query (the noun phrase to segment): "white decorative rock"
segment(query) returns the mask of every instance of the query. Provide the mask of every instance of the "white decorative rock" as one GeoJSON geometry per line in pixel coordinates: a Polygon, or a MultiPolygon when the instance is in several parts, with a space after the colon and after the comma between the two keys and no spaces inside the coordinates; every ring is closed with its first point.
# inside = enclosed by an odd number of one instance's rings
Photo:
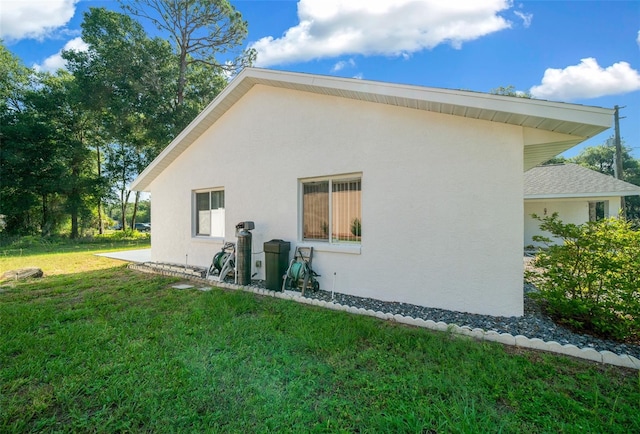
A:
{"type": "Polygon", "coordinates": [[[608,351],[602,351],[601,354],[603,363],[640,370],[640,360],[632,356],[628,355],[618,355],[612,352],[608,351]]]}
{"type": "Polygon", "coordinates": [[[602,362],[602,354],[595,350],[591,348],[585,348],[581,349],[576,346],[571,344],[561,346],[561,353],[567,355],[574,357],[595,361],[602,362]]]}
{"type": "Polygon", "coordinates": [[[448,324],[447,330],[449,333],[456,334],[462,334],[460,331],[460,327],[456,324],[450,324],[449,326],[448,324]]]}
{"type": "Polygon", "coordinates": [[[409,321],[409,317],[404,316],[400,315],[394,315],[394,320],[398,322],[399,323],[408,325],[409,324],[408,319],[409,321]]]}
{"type": "Polygon", "coordinates": [[[488,341],[496,341],[500,338],[501,334],[493,330],[489,330],[491,331],[486,331],[484,334],[484,339],[488,341]]]}
{"type": "Polygon", "coordinates": [[[472,329],[469,336],[470,336],[476,339],[483,340],[484,338],[485,332],[483,329],[477,328],[473,328],[475,329],[472,329]]]}
{"type": "Polygon", "coordinates": [[[461,326],[463,327],[458,327],[458,329],[457,333],[466,336],[476,339],[483,339],[484,337],[484,332],[483,330],[478,328],[472,329],[471,327],[467,326],[461,326]]]}
{"type": "Polygon", "coordinates": [[[427,327],[427,321],[421,318],[415,318],[414,320],[414,324],[416,327],[425,328],[427,327]]]}
{"type": "Polygon", "coordinates": [[[435,330],[444,331],[448,331],[450,326],[447,324],[441,321],[440,321],[435,324],[435,330]]]}
{"type": "Polygon", "coordinates": [[[515,337],[512,335],[508,333],[502,333],[504,334],[499,334],[499,335],[495,341],[503,344],[515,346],[516,344],[515,337]]]}
{"type": "Polygon", "coordinates": [[[534,349],[547,351],[549,347],[546,342],[538,338],[530,338],[520,339],[525,336],[517,335],[516,338],[516,345],[519,346],[534,349]]]}
{"type": "Polygon", "coordinates": [[[550,342],[546,342],[547,347],[546,350],[547,351],[555,353],[561,353],[562,345],[555,341],[548,341],[550,342]]]}
{"type": "Polygon", "coordinates": [[[380,311],[377,311],[375,314],[376,317],[380,319],[386,319],[386,314],[380,311]]]}
{"type": "Polygon", "coordinates": [[[432,320],[426,320],[425,323],[425,327],[431,329],[431,330],[435,330],[437,329],[436,322],[432,320]]]}
{"type": "Polygon", "coordinates": [[[471,335],[470,334],[472,329],[468,326],[458,326],[456,325],[455,333],[467,336],[471,335]]]}

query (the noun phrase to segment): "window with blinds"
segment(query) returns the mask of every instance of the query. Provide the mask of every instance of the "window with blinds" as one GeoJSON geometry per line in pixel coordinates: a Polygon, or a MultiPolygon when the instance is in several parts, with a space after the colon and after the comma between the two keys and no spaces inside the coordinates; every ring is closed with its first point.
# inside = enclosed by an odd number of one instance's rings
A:
{"type": "Polygon", "coordinates": [[[353,178],[343,179],[337,177],[308,181],[302,181],[302,204],[303,240],[310,240],[327,241],[333,243],[359,243],[361,239],[361,178],[353,178]]]}
{"type": "Polygon", "coordinates": [[[224,190],[210,190],[212,191],[195,192],[195,234],[198,236],[224,237],[225,220],[224,197],[224,190]]]}

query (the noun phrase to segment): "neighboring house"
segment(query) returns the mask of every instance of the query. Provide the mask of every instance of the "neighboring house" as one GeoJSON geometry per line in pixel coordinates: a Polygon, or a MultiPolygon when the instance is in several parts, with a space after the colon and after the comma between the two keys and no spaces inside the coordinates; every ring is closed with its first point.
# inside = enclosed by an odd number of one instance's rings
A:
{"type": "Polygon", "coordinates": [[[532,213],[542,217],[549,216],[556,212],[564,223],[580,224],[612,216],[618,216],[620,211],[621,197],[626,196],[640,195],[640,187],[576,164],[567,163],[534,167],[524,173],[524,240],[525,246],[538,246],[542,243],[533,242],[533,235],[544,235],[551,238],[551,234],[539,230],[540,222],[532,217],[532,213]]]}
{"type": "Polygon", "coordinates": [[[152,254],[153,261],[208,265],[225,240],[235,242],[235,224],[254,220],[252,273],[264,279],[263,243],[273,239],[290,240],[292,253],[296,246],[314,246],[313,270],[318,271],[321,288],[359,296],[475,313],[507,316],[523,314],[522,272],[523,172],[609,128],[614,110],[506,96],[249,68],[242,71],[204,111],[139,175],[131,188],[152,193],[151,219],[154,223],[152,254]],[[357,235],[350,227],[357,221],[357,235]]]}

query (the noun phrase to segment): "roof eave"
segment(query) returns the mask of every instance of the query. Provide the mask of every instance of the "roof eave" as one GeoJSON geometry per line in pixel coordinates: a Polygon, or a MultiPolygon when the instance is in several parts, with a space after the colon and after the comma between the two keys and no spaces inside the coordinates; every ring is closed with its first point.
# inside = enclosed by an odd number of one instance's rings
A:
{"type": "Polygon", "coordinates": [[[609,128],[614,110],[601,108],[465,91],[423,87],[326,76],[251,68],[246,68],[176,137],[132,183],[131,190],[148,191],[153,180],[195,140],[256,84],[292,89],[418,109],[446,114],[551,131],[574,135],[576,144],[609,128]]]}
{"type": "Polygon", "coordinates": [[[615,197],[636,196],[640,196],[640,191],[626,191],[622,192],[618,191],[612,192],[596,192],[575,193],[545,194],[533,194],[529,195],[525,194],[524,197],[525,200],[552,199],[571,199],[592,198],[615,197]]]}

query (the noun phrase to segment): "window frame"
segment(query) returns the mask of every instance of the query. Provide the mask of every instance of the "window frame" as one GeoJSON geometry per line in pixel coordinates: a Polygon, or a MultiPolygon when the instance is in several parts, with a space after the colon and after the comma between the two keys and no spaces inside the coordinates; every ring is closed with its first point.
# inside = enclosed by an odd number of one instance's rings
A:
{"type": "MultiPolygon", "coordinates": [[[[299,198],[298,203],[298,241],[304,245],[312,245],[319,250],[334,251],[349,253],[360,253],[360,249],[362,244],[362,235],[358,241],[346,241],[334,240],[332,235],[334,227],[333,216],[333,203],[334,183],[340,183],[358,181],[360,184],[360,193],[363,189],[362,186],[363,178],[362,173],[355,172],[355,173],[321,176],[317,177],[301,178],[298,181],[299,198]],[[328,182],[328,220],[328,239],[308,238],[304,238],[304,188],[305,184],[321,182],[328,182]]],[[[362,222],[362,195],[360,198],[360,222],[362,222]]]]}
{"type": "Polygon", "coordinates": [[[226,231],[226,212],[223,216],[223,220],[221,228],[221,235],[211,235],[213,232],[213,220],[211,212],[212,211],[211,206],[212,200],[211,193],[222,192],[222,207],[215,208],[216,210],[221,209],[224,211],[226,208],[226,196],[224,187],[217,187],[213,188],[192,190],[192,236],[201,239],[212,239],[217,240],[224,239],[226,231]],[[202,194],[207,192],[209,195],[209,234],[203,234],[199,233],[199,221],[198,194],[202,194]]]}

